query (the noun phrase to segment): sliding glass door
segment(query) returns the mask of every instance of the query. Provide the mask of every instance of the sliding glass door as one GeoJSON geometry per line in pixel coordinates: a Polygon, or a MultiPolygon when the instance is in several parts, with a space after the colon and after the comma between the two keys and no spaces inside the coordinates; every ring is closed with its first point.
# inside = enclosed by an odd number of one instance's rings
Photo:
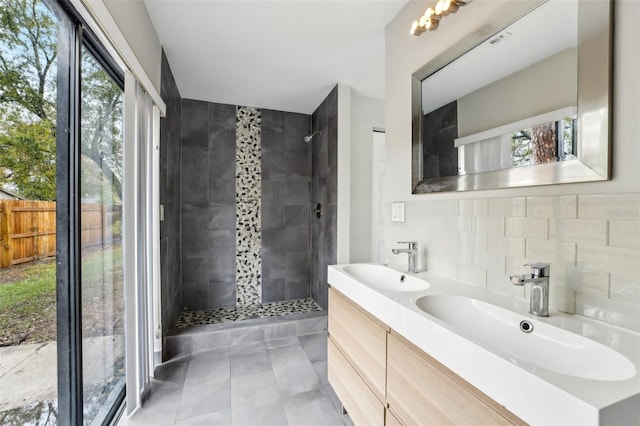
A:
{"type": "Polygon", "coordinates": [[[123,264],[121,239],[122,221],[122,159],[123,137],[123,91],[86,45],[81,48],[80,157],[81,285],[83,413],[85,424],[102,424],[107,418],[110,409],[117,401],[125,386],[125,362],[123,264]]]}
{"type": "Polygon", "coordinates": [[[121,241],[123,197],[122,192],[124,75],[67,1],[56,3],[61,21],[68,22],[58,35],[57,104],[57,204],[56,237],[58,252],[57,272],[58,384],[58,424],[97,425],[108,424],[123,400],[125,391],[124,298],[123,280],[124,271],[121,241]]]}

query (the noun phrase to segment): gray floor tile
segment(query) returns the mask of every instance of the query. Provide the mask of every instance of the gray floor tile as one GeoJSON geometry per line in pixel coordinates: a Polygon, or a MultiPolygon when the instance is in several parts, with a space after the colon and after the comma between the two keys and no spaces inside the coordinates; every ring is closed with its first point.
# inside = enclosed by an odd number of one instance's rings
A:
{"type": "Polygon", "coordinates": [[[313,362],[312,364],[315,370],[325,386],[329,385],[328,381],[327,362],[328,361],[316,361],[318,362],[313,362]]]}
{"type": "Polygon", "coordinates": [[[335,409],[329,397],[323,388],[288,396],[283,399],[288,421],[290,425],[319,425],[343,425],[341,417],[335,409]]]}
{"type": "Polygon", "coordinates": [[[201,384],[220,382],[227,381],[230,379],[230,355],[224,355],[216,358],[200,358],[194,359],[190,362],[185,381],[185,388],[196,385],[201,384]]]}
{"type": "Polygon", "coordinates": [[[182,393],[176,419],[184,419],[197,416],[204,414],[228,410],[231,402],[230,380],[220,382],[199,382],[198,384],[189,386],[189,382],[185,382],[185,387],[182,393]]]}
{"type": "Polygon", "coordinates": [[[232,412],[232,426],[287,426],[289,425],[282,402],[278,400],[266,403],[254,404],[250,406],[246,406],[232,412]]]}
{"type": "Polygon", "coordinates": [[[231,377],[237,377],[269,371],[271,373],[271,365],[268,353],[266,347],[262,351],[258,351],[234,355],[231,359],[231,377]]]}
{"type": "Polygon", "coordinates": [[[254,352],[258,352],[262,351],[266,349],[266,345],[264,341],[255,341],[257,342],[252,342],[235,345],[229,348],[229,352],[232,357],[239,354],[244,354],[254,352]]]}
{"type": "Polygon", "coordinates": [[[285,348],[286,347],[299,345],[300,343],[296,336],[290,336],[288,337],[279,338],[268,340],[266,342],[266,347],[269,349],[285,348]]]}
{"type": "MultiPolygon", "coordinates": [[[[168,362],[158,367],[152,384],[150,396],[134,417],[121,419],[119,425],[134,426],[158,425],[162,426],[225,425],[243,426],[308,425],[352,425],[348,415],[340,415],[340,402],[327,381],[326,342],[326,332],[297,336],[283,336],[282,330],[274,328],[272,339],[234,345],[229,347],[200,351],[189,356],[168,362]]],[[[248,327],[249,336],[233,333],[238,342],[250,340],[258,336],[248,327]]]]}
{"type": "Polygon", "coordinates": [[[192,353],[190,357],[190,361],[201,359],[215,359],[223,357],[229,356],[229,350],[228,346],[223,348],[217,348],[207,349],[192,353]]]}
{"type": "Polygon", "coordinates": [[[325,332],[318,333],[298,336],[299,341],[311,362],[322,361],[327,361],[327,333],[325,332]]]}
{"type": "Polygon", "coordinates": [[[231,383],[231,392],[232,424],[237,426],[254,425],[272,425],[287,424],[286,416],[283,405],[274,376],[271,370],[267,372],[232,378],[231,383]]]}
{"type": "Polygon", "coordinates": [[[223,410],[225,411],[214,412],[176,421],[175,426],[231,426],[231,414],[230,410],[223,410]]]}
{"type": "Polygon", "coordinates": [[[283,396],[320,389],[324,386],[304,351],[300,345],[269,350],[273,370],[279,390],[283,396]]]}

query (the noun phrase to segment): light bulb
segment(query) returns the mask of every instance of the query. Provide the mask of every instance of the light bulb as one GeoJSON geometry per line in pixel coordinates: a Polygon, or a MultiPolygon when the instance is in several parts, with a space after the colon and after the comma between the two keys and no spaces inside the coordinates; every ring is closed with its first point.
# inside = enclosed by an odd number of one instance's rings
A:
{"type": "Polygon", "coordinates": [[[437,15],[441,15],[443,11],[443,6],[444,0],[438,0],[438,1],[435,6],[435,14],[437,15]]]}
{"type": "Polygon", "coordinates": [[[421,18],[420,16],[419,25],[422,27],[426,27],[428,22],[429,22],[424,15],[421,18]]]}
{"type": "Polygon", "coordinates": [[[451,0],[442,0],[443,3],[442,8],[442,12],[445,13],[448,11],[451,5],[451,0]]]}
{"type": "Polygon", "coordinates": [[[430,20],[433,14],[434,14],[434,10],[430,7],[425,11],[424,17],[428,20],[430,20]]]}
{"type": "Polygon", "coordinates": [[[417,20],[413,22],[411,26],[410,33],[412,35],[416,35],[416,31],[418,27],[419,24],[417,20]]]}

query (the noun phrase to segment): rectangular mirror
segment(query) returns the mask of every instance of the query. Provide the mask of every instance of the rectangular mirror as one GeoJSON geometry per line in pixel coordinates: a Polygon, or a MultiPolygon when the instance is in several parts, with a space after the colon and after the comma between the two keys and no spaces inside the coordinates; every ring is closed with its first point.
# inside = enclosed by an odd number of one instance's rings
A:
{"type": "MultiPolygon", "coordinates": [[[[510,2],[493,22],[459,42],[414,73],[412,77],[412,177],[413,193],[476,190],[602,180],[610,179],[610,146],[611,28],[612,4],[610,0],[582,1],[570,0],[510,2]]],[[[472,4],[464,12],[471,12],[472,4]]]]}

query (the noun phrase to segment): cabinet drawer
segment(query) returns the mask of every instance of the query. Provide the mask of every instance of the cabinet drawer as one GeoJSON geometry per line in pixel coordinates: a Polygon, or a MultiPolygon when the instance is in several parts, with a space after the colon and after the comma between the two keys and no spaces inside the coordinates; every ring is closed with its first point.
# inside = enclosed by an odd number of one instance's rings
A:
{"type": "Polygon", "coordinates": [[[388,329],[382,323],[371,316],[335,289],[329,288],[328,328],[329,335],[359,374],[371,388],[374,393],[381,401],[385,400],[386,348],[386,338],[388,329]]]}
{"type": "Polygon", "coordinates": [[[411,425],[437,424],[442,425],[468,425],[472,424],[497,425],[524,424],[519,419],[434,359],[392,331],[389,336],[388,343],[387,387],[387,402],[402,424],[411,425]]]}
{"type": "Polygon", "coordinates": [[[383,404],[374,396],[374,394],[336,346],[330,337],[328,341],[328,379],[336,394],[348,412],[349,416],[355,425],[360,425],[383,426],[385,411],[383,404]]]}
{"type": "Polygon", "coordinates": [[[395,416],[388,408],[385,413],[385,426],[403,426],[400,422],[395,416]]]}

